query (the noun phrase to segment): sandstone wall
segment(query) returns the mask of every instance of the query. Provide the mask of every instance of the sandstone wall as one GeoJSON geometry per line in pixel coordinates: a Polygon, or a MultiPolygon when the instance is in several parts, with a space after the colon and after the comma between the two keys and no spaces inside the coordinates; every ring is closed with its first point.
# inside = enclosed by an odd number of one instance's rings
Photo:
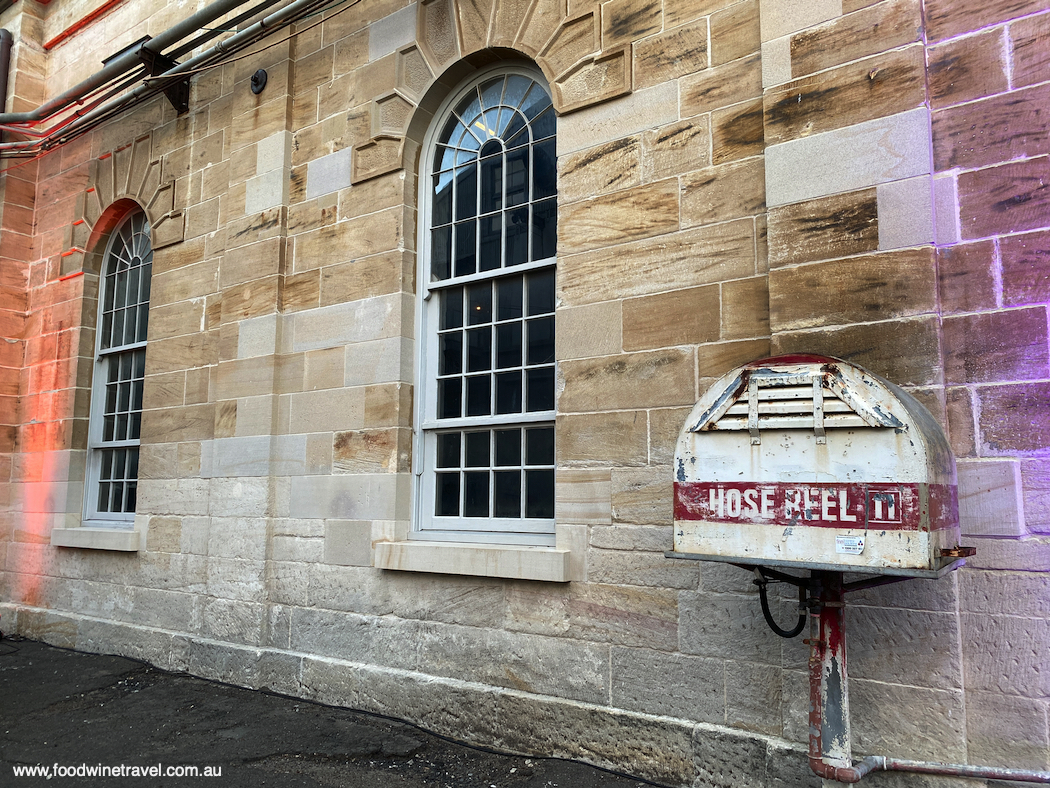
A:
{"type": "MultiPolygon", "coordinates": [[[[942,581],[909,581],[848,599],[854,753],[1040,769],[1050,768],[1050,534],[1047,306],[1050,246],[1048,105],[1050,16],[1039,3],[932,0],[612,0],[602,3],[554,0],[372,0],[337,7],[196,78],[184,116],[160,97],[3,176],[0,296],[0,478],[4,484],[0,587],[5,630],[77,648],[126,654],[172,669],[389,714],[498,748],[575,757],[680,786],[816,786],[804,762],[808,698],[805,645],[776,638],[763,623],[750,575],[733,567],[670,560],[673,443],[693,402],[717,376],[749,360],[793,350],[824,353],[857,362],[913,392],[941,422],[958,457],[963,530],[979,554],[942,581]],[[557,549],[567,552],[572,583],[374,569],[376,546],[404,540],[411,529],[413,396],[416,374],[417,175],[420,144],[437,105],[470,70],[509,55],[536,62],[550,83],[559,118],[557,549]],[[135,550],[80,529],[99,263],[107,229],[130,203],[145,208],[153,226],[154,264],[135,550]],[[270,76],[261,95],[248,89],[257,68],[270,76]]],[[[86,75],[72,47],[102,57],[198,8],[131,0],[50,51],[42,46],[98,4],[41,6],[24,0],[0,20],[18,32],[9,109],[27,110],[86,75]]],[[[962,785],[902,775],[879,785],[962,785]]],[[[786,590],[778,615],[795,618],[794,590],[786,590]]]]}

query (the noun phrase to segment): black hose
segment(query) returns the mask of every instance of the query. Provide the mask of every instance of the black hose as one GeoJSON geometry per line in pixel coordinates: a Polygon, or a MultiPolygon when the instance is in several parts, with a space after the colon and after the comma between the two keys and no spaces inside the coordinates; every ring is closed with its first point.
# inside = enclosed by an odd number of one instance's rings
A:
{"type": "Polygon", "coordinates": [[[799,584],[800,596],[800,610],[798,622],[791,631],[783,629],[774,621],[768,604],[767,591],[768,580],[763,577],[758,579],[753,582],[759,586],[760,599],[763,616],[767,624],[774,633],[784,638],[793,638],[800,634],[806,626],[807,614],[804,606],[805,598],[805,586],[799,584]]]}

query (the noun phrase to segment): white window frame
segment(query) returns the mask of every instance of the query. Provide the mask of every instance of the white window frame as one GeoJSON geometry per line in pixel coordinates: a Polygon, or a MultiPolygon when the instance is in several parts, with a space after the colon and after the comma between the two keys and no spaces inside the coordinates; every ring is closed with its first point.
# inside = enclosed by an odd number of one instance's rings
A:
{"type": "Polygon", "coordinates": [[[523,64],[497,64],[473,73],[453,90],[440,106],[424,139],[420,158],[417,280],[419,292],[416,310],[418,333],[416,368],[418,381],[414,415],[415,429],[413,459],[413,514],[410,538],[417,541],[446,542],[466,542],[515,546],[553,547],[555,543],[555,518],[439,518],[434,514],[437,434],[444,429],[491,428],[507,424],[524,428],[541,425],[554,428],[556,408],[544,411],[449,419],[437,418],[438,298],[439,290],[543,270],[556,270],[556,255],[540,260],[459,277],[453,275],[437,284],[430,281],[433,160],[438,139],[453,109],[469,91],[484,81],[501,75],[518,74],[535,81],[551,96],[549,85],[537,68],[523,64]]]}
{"type": "MultiPolygon", "coordinates": [[[[141,209],[137,208],[125,215],[111,232],[100,268],[90,414],[89,415],[86,478],[82,524],[87,527],[130,530],[134,525],[135,511],[99,511],[100,481],[104,451],[112,449],[130,449],[138,452],[141,444],[140,438],[113,439],[106,440],[104,434],[106,391],[110,366],[134,351],[145,351],[147,343],[144,339],[103,349],[103,321],[108,275],[116,261],[113,250],[120,244],[124,244],[130,232],[131,241],[142,236],[142,230],[149,241],[151,228],[148,218],[141,209]],[[141,221],[141,226],[136,230],[134,225],[141,221]]],[[[152,274],[152,245],[141,256],[144,264],[149,264],[152,274]]],[[[148,316],[149,297],[145,302],[148,316]]],[[[138,473],[135,478],[137,488],[138,473]]]]}

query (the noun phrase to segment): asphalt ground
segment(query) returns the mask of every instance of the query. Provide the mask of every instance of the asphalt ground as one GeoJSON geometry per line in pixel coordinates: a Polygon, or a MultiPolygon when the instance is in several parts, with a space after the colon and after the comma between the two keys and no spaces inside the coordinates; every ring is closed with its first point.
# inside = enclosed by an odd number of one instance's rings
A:
{"type": "Polygon", "coordinates": [[[31,641],[4,637],[0,642],[0,786],[116,786],[223,788],[307,788],[337,786],[348,788],[637,788],[653,784],[570,761],[505,755],[470,747],[403,722],[259,691],[248,690],[162,670],[121,657],[81,653],[31,641]],[[89,768],[112,767],[116,776],[88,776],[89,768]],[[26,776],[25,768],[50,769],[50,776],[26,776]],[[197,768],[197,777],[184,767],[197,768]]]}

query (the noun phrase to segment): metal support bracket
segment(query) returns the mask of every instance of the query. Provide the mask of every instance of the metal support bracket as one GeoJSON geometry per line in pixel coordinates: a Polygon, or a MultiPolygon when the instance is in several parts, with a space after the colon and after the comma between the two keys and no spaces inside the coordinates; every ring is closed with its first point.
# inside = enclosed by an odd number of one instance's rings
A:
{"type": "MultiPolygon", "coordinates": [[[[162,90],[179,115],[188,112],[190,88],[189,77],[181,77],[167,83],[162,90]]],[[[139,58],[152,76],[161,75],[177,65],[177,61],[167,56],[142,47],[138,52],[139,58]]]]}

